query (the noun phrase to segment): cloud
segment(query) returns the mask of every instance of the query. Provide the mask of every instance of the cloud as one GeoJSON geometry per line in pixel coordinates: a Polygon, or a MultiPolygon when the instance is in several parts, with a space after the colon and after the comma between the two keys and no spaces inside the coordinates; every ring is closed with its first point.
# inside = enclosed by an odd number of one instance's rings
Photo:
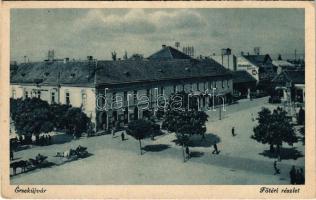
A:
{"type": "Polygon", "coordinates": [[[194,46],[197,54],[208,55],[213,52],[219,52],[221,48],[231,47],[235,52],[245,51],[252,51],[253,46],[261,46],[263,51],[270,53],[292,52],[295,48],[304,53],[304,10],[299,9],[183,9],[19,9],[11,12],[11,55],[13,59],[23,59],[24,54],[40,61],[49,49],[54,48],[58,56],[84,58],[88,55],[92,55],[102,59],[109,59],[111,51],[115,50],[122,56],[125,50],[129,53],[140,53],[147,56],[158,50],[162,44],[173,45],[175,41],[179,41],[182,47],[187,45],[194,46]]]}
{"type": "Polygon", "coordinates": [[[105,10],[91,10],[81,19],[76,20],[74,24],[76,30],[80,31],[84,31],[85,29],[89,29],[101,31],[101,29],[104,33],[115,34],[149,34],[163,32],[167,32],[192,31],[196,28],[205,26],[206,22],[200,15],[200,14],[193,11],[187,10],[177,10],[170,12],[161,10],[157,11],[149,12],[142,9],[132,9],[124,13],[116,14],[112,14],[108,15],[105,10]]]}

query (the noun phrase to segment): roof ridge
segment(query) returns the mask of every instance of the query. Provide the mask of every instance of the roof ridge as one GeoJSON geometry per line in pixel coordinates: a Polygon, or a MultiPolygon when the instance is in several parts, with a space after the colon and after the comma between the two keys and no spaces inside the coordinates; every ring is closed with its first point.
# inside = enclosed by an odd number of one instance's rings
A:
{"type": "Polygon", "coordinates": [[[174,59],[173,53],[172,55],[170,48],[171,50],[171,47],[169,46],[167,46],[168,50],[169,53],[172,59],[174,59]]]}

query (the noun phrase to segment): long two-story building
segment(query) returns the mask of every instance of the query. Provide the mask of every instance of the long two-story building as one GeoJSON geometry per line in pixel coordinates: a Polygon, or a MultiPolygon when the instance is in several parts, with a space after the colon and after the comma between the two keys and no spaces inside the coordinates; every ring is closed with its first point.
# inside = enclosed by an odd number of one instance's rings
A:
{"type": "Polygon", "coordinates": [[[121,124],[127,124],[129,121],[143,117],[149,113],[155,114],[158,110],[163,110],[164,106],[171,95],[183,91],[193,96],[197,96],[199,109],[206,109],[217,103],[229,102],[233,90],[232,75],[230,72],[218,63],[211,59],[194,59],[172,47],[167,46],[163,46],[162,49],[145,59],[134,59],[101,61],[94,59],[90,56],[84,61],[76,61],[67,59],[61,60],[47,60],[42,62],[24,63],[15,66],[11,66],[11,98],[24,98],[35,97],[40,98],[50,103],[70,104],[74,107],[80,107],[95,124],[97,130],[110,128],[117,122],[121,124]],[[214,96],[222,98],[215,101],[214,96]]]}

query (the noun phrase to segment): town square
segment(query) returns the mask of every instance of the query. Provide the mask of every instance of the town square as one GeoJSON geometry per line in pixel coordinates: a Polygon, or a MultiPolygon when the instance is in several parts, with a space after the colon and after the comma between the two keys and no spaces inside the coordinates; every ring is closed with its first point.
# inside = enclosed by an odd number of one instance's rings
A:
{"type": "Polygon", "coordinates": [[[310,113],[305,104],[307,97],[305,93],[305,54],[304,9],[167,9],[136,9],[12,9],[11,15],[10,102],[10,152],[10,183],[14,185],[250,185],[304,185],[306,176],[305,113],[310,113]],[[31,19],[37,19],[34,24],[31,19]]]}

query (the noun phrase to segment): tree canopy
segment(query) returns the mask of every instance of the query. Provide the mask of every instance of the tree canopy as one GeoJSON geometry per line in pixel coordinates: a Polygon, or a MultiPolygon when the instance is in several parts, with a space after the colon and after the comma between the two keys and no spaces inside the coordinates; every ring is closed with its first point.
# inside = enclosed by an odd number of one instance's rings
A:
{"type": "Polygon", "coordinates": [[[204,135],[206,131],[205,124],[207,120],[208,116],[205,112],[201,111],[195,111],[197,110],[192,111],[178,110],[167,110],[165,118],[163,122],[163,128],[169,131],[176,132],[176,133],[185,134],[190,136],[194,134],[204,135]]]}
{"type": "Polygon", "coordinates": [[[140,119],[138,120],[132,121],[128,124],[128,128],[126,132],[129,135],[138,140],[139,140],[140,149],[141,155],[142,153],[141,140],[146,138],[150,136],[154,130],[154,124],[152,121],[140,119]]]}
{"type": "Polygon", "coordinates": [[[194,111],[182,110],[177,110],[169,109],[166,113],[164,121],[163,120],[162,128],[172,132],[175,132],[177,139],[177,140],[182,146],[183,158],[185,162],[184,146],[188,143],[189,139],[193,134],[197,134],[202,135],[203,139],[204,138],[206,130],[205,124],[207,120],[208,116],[205,112],[201,111],[193,110],[194,111]]]}
{"type": "Polygon", "coordinates": [[[27,98],[25,99],[10,99],[10,116],[14,123],[17,133],[21,135],[24,135],[29,138],[33,134],[37,136],[41,133],[46,133],[54,130],[55,129],[65,129],[69,132],[74,133],[78,136],[87,130],[87,125],[91,120],[85,115],[80,108],[72,108],[66,105],[56,104],[49,105],[47,102],[37,98],[27,98]]]}
{"type": "Polygon", "coordinates": [[[11,105],[10,110],[11,119],[13,120],[18,134],[22,134],[29,138],[33,135],[32,134],[38,135],[43,132],[46,133],[52,131],[54,127],[54,122],[53,124],[54,117],[52,112],[50,111],[49,104],[36,98],[30,99],[28,98],[24,100],[20,99],[12,100],[10,101],[11,105]]]}
{"type": "Polygon", "coordinates": [[[279,149],[282,145],[283,142],[287,143],[291,145],[299,140],[298,139],[295,133],[293,125],[290,118],[288,117],[286,112],[280,108],[275,109],[272,113],[268,108],[263,108],[258,114],[258,125],[254,129],[254,134],[250,137],[253,139],[264,144],[270,144],[272,150],[274,145],[278,146],[277,147],[278,154],[280,153],[279,149]]]}

